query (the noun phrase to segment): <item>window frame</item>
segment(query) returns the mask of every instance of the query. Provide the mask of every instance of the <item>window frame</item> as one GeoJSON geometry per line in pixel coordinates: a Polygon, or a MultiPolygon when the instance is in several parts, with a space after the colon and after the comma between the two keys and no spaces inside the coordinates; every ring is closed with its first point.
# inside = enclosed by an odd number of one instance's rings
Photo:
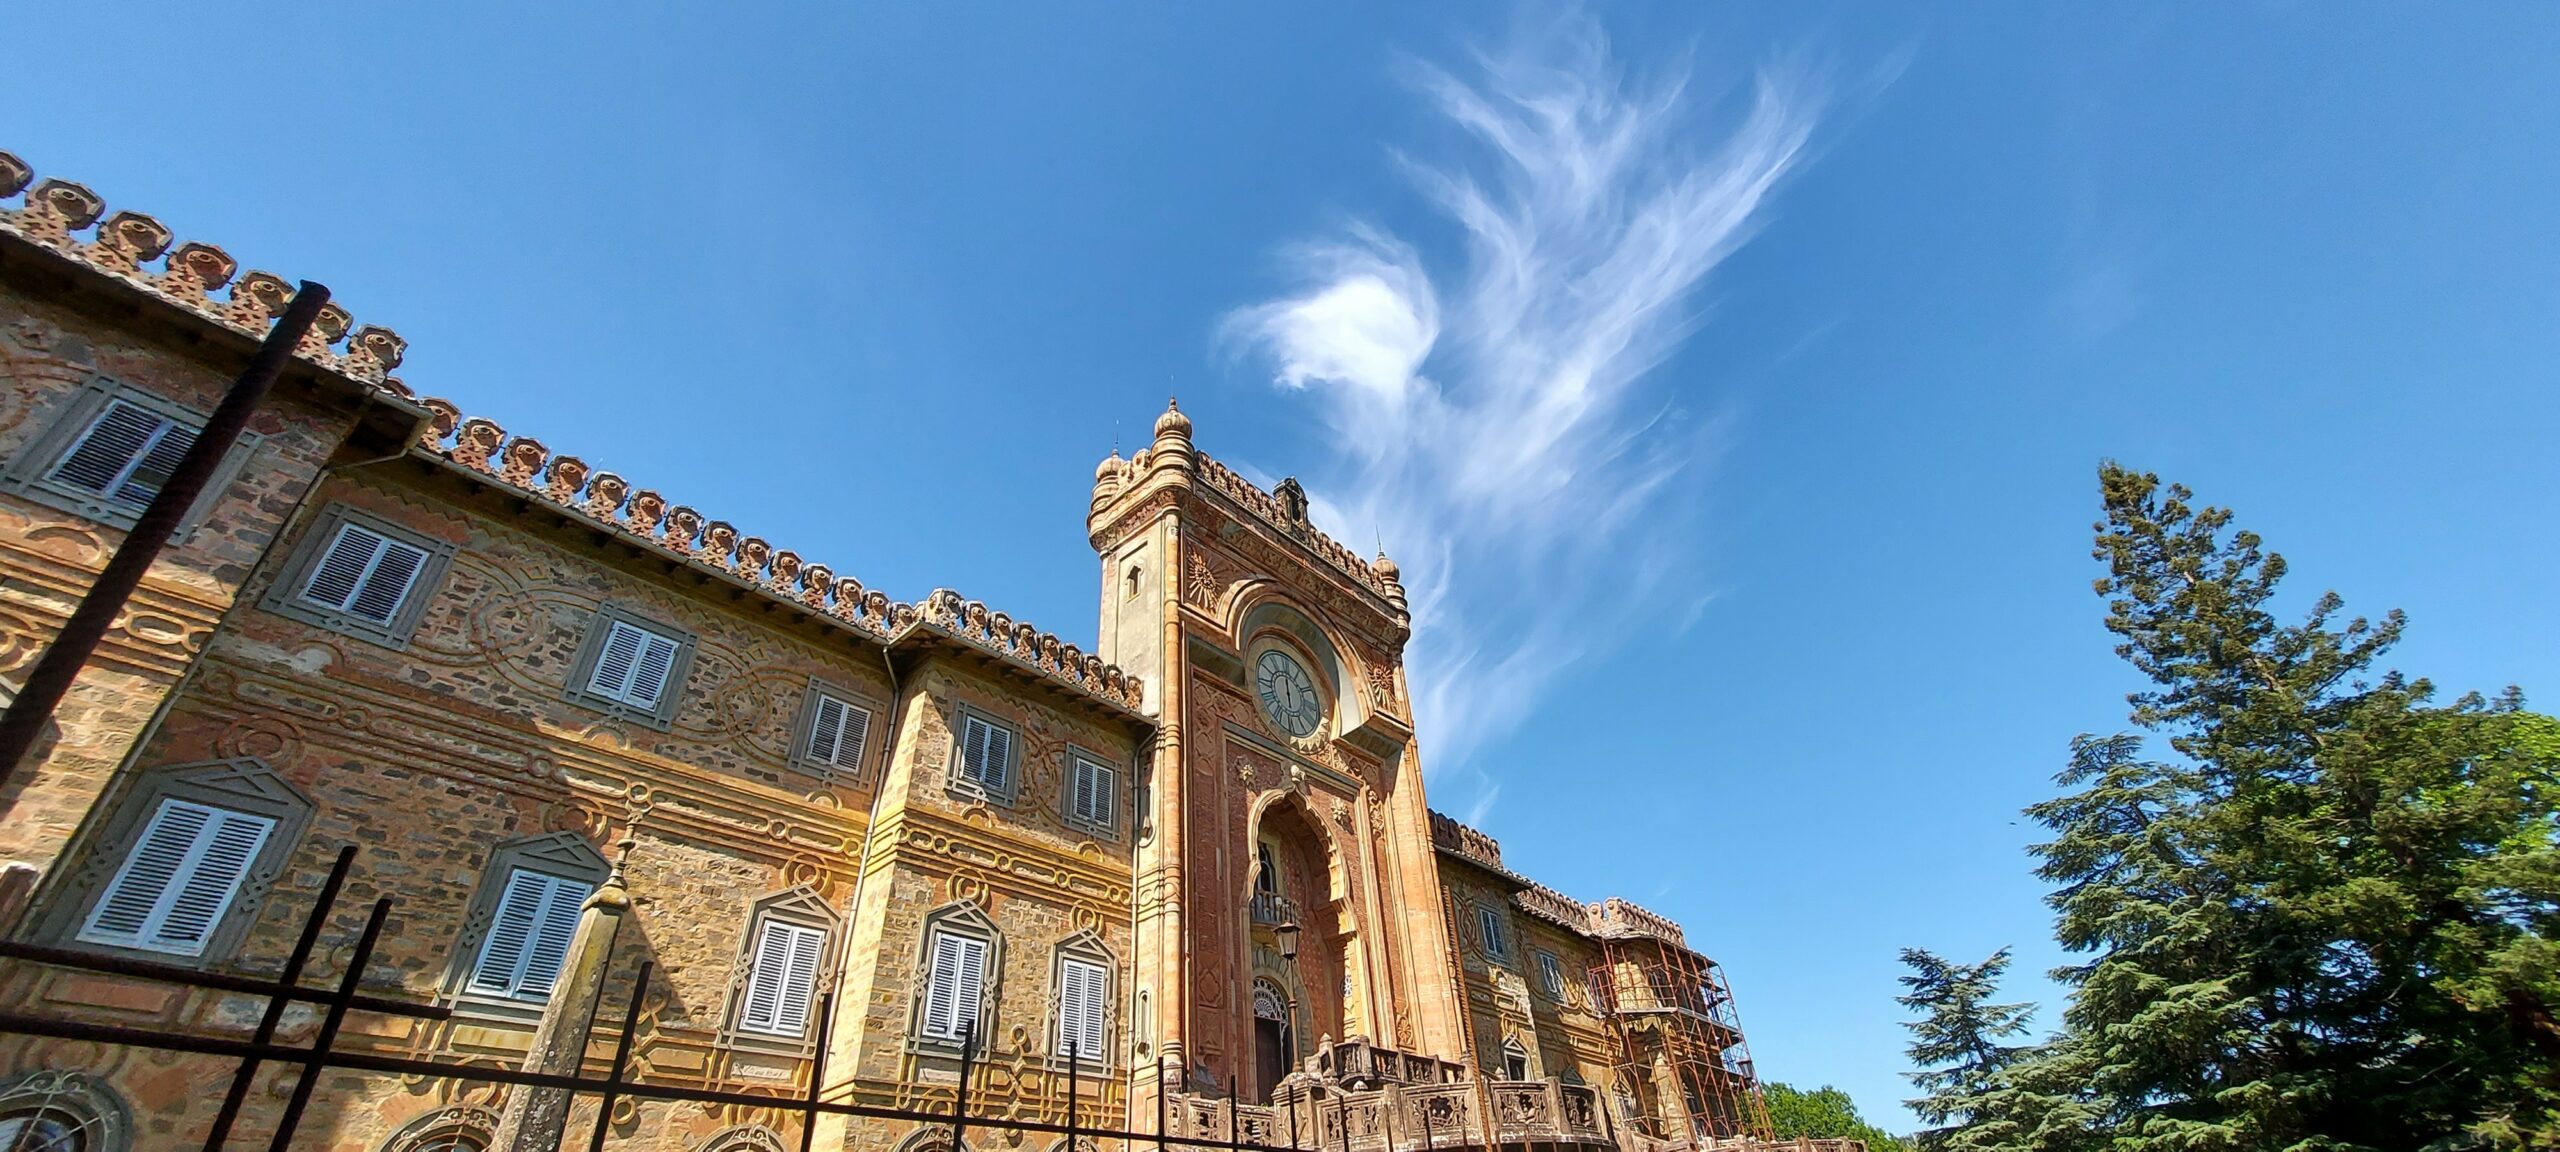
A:
{"type": "Polygon", "coordinates": [[[308,526],[283,567],[279,569],[260,602],[262,609],[331,631],[352,636],[398,651],[406,649],[427,607],[446,575],[459,546],[412,530],[343,503],[332,503],[308,526]],[[333,608],[304,598],[314,571],[347,524],[427,552],[390,622],[379,623],[344,609],[333,608]]]}
{"type": "Polygon", "coordinates": [[[1050,972],[1051,985],[1047,1005],[1048,1024],[1047,1031],[1048,1057],[1053,1068],[1062,1070],[1066,1065],[1066,1023],[1064,996],[1067,965],[1074,962],[1099,969],[1103,978],[1100,996],[1100,1041],[1097,1052],[1077,1051],[1077,1067],[1105,1076],[1117,1067],[1118,999],[1118,961],[1098,933],[1087,928],[1059,942],[1053,950],[1050,972]]]}
{"type": "Polygon", "coordinates": [[[545,1003],[473,991],[470,985],[506,887],[516,870],[526,870],[601,887],[611,870],[603,855],[578,834],[564,831],[506,841],[496,846],[484,863],[448,960],[446,973],[441,985],[442,997],[460,1017],[530,1023],[539,1021],[545,1003]]]}
{"type": "Polygon", "coordinates": [[[70,1120],[87,1138],[80,1146],[87,1152],[131,1152],[135,1130],[132,1114],[124,1099],[107,1080],[90,1072],[52,1069],[25,1070],[0,1079],[0,1115],[50,1112],[70,1120]]]}
{"type": "Polygon", "coordinates": [[[822,996],[834,986],[833,976],[843,941],[841,919],[814,888],[805,885],[762,896],[750,907],[729,984],[728,1002],[722,1015],[721,1040],[731,1047],[806,1057],[815,1052],[822,996]],[[809,1015],[798,1036],[749,1027],[746,1022],[749,996],[753,984],[760,943],[768,926],[776,924],[819,932],[822,940],[809,994],[809,1015]]]}
{"type": "Polygon", "coordinates": [[[1564,979],[1561,959],[1551,951],[1540,949],[1534,952],[1534,961],[1542,987],[1551,1000],[1561,1003],[1568,1001],[1568,985],[1564,979]]]}
{"type": "Polygon", "coordinates": [[[869,746],[873,741],[882,710],[876,699],[833,682],[811,676],[804,692],[792,729],[790,752],[786,762],[794,769],[835,781],[856,782],[864,777],[863,767],[869,746]],[[821,696],[831,697],[848,707],[862,711],[866,717],[862,737],[850,761],[832,762],[817,760],[809,754],[821,706],[821,696]]]}
{"type": "MultiPolygon", "coordinates": [[[[42,430],[20,448],[0,472],[0,489],[50,507],[121,529],[130,529],[144,509],[52,479],[50,475],[113,401],[121,401],[173,421],[193,426],[200,436],[208,415],[114,377],[98,374],[58,400],[56,409],[43,419],[42,430]]],[[[231,450],[219,461],[203,492],[181,518],[171,540],[182,544],[225,496],[265,439],[261,434],[244,430],[231,450]]]]}
{"type": "Polygon", "coordinates": [[[1121,772],[1110,759],[1071,744],[1066,750],[1067,768],[1061,786],[1061,817],[1067,826],[1116,842],[1120,839],[1119,819],[1122,801],[1121,772]],[[1087,766],[1099,772],[1109,783],[1111,794],[1099,819],[1088,818],[1076,810],[1077,776],[1087,766]]]}
{"type": "Polygon", "coordinates": [[[214,966],[231,959],[306,832],[316,807],[311,799],[258,758],[242,758],[163,765],[140,773],[87,844],[76,850],[78,862],[47,900],[34,928],[37,938],[56,946],[199,968],[214,966]],[[271,819],[274,825],[255,854],[223,914],[206,933],[204,946],[195,956],[80,939],[96,905],[132,854],[165,798],[271,819]]]}
{"type": "Polygon", "coordinates": [[[928,913],[918,934],[911,985],[911,1008],[905,1046],[910,1051],[956,1058],[960,1053],[959,1039],[926,1034],[926,1017],[932,980],[931,967],[937,939],[944,934],[954,934],[978,940],[987,950],[982,970],[978,1012],[975,1018],[977,1045],[974,1053],[982,1058],[989,1051],[997,1026],[1005,946],[1003,933],[975,901],[965,900],[928,913]]]}
{"type": "Polygon", "coordinates": [[[956,703],[947,773],[946,790],[955,795],[1008,807],[1015,803],[1021,786],[1023,750],[1021,728],[965,703],[956,703]],[[986,724],[1007,734],[1006,775],[1002,787],[991,787],[982,780],[968,774],[966,764],[967,726],[973,721],[986,724]]]}
{"type": "Polygon", "coordinates": [[[1475,905],[1478,917],[1478,932],[1483,952],[1489,958],[1509,961],[1512,957],[1509,944],[1507,927],[1500,912],[1490,905],[1479,903],[1475,905]]]}
{"type": "Polygon", "coordinates": [[[608,715],[640,722],[662,732],[670,729],[681,700],[698,644],[696,633],[637,612],[616,602],[608,601],[599,605],[588,623],[581,646],[564,685],[564,699],[608,715]],[[615,697],[591,690],[590,686],[613,626],[618,623],[676,642],[677,651],[671,660],[665,684],[653,708],[644,708],[615,697]]]}

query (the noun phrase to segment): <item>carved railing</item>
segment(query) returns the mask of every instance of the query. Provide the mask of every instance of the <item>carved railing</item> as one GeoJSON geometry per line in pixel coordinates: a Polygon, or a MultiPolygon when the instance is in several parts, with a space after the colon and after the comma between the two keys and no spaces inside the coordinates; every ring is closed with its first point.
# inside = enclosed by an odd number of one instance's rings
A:
{"type": "Polygon", "coordinates": [[[1521,1144],[1610,1145],[1614,1140],[1600,1117],[1598,1096],[1591,1087],[1548,1081],[1461,1081],[1420,1084],[1390,1084],[1371,1090],[1330,1089],[1310,1078],[1292,1078],[1270,1106],[1240,1105],[1177,1095],[1168,1110],[1168,1134],[1207,1140],[1225,1140],[1231,1115],[1240,1139],[1250,1144],[1262,1133],[1268,1146],[1304,1148],[1312,1152],[1424,1152],[1521,1144]]]}
{"type": "Polygon", "coordinates": [[[1298,905],[1290,898],[1274,893],[1256,892],[1250,900],[1248,908],[1250,923],[1259,926],[1277,926],[1285,923],[1300,922],[1298,905]]]}
{"type": "MultiPolygon", "coordinates": [[[[132,285],[171,304],[259,339],[290,303],[296,285],[275,274],[257,270],[238,275],[239,263],[221,248],[197,241],[173,243],[174,233],[154,217],[127,210],[107,213],[104,201],[86,186],[55,178],[35,182],[33,170],[17,156],[0,151],[0,202],[26,193],[22,208],[0,208],[0,230],[132,285]]],[[[355,325],[349,313],[334,302],[324,307],[296,351],[299,358],[360,383],[407,400],[411,391],[388,373],[402,361],[406,342],[387,327],[355,325]]]]}
{"type": "Polygon", "coordinates": [[[1294,520],[1282,506],[1278,499],[1203,453],[1195,453],[1198,474],[1220,493],[1291,538],[1299,540],[1320,557],[1364,587],[1384,597],[1389,595],[1389,581],[1367,560],[1310,525],[1294,520]]]}
{"type": "Polygon", "coordinates": [[[648,489],[636,490],[618,474],[593,470],[579,457],[553,454],[541,441],[521,436],[510,438],[498,424],[482,418],[463,418],[451,402],[430,398],[419,401],[433,416],[418,448],[675,557],[724,572],[763,594],[885,639],[920,623],[1089,695],[1134,710],[1141,708],[1140,681],[1055,636],[947,589],[936,589],[921,605],[898,602],[823,563],[806,563],[798,553],[773,546],[648,489]]]}

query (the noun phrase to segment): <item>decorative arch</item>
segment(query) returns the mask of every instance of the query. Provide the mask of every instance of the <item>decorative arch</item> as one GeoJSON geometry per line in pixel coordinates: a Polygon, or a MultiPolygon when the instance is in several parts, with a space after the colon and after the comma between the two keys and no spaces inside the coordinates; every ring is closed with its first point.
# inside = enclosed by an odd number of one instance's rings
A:
{"type": "Polygon", "coordinates": [[[768,1127],[758,1124],[737,1125],[717,1133],[698,1147],[697,1152],[788,1152],[781,1136],[768,1127]]]}
{"type": "Polygon", "coordinates": [[[1320,730],[1329,740],[1364,724],[1369,711],[1368,671],[1349,655],[1356,649],[1340,640],[1313,615],[1289,598],[1283,588],[1272,581],[1256,580],[1243,585],[1230,601],[1227,625],[1248,670],[1263,648],[1277,644],[1289,649],[1323,680],[1330,707],[1330,723],[1320,730]]]}
{"type": "Polygon", "coordinates": [[[470,1105],[455,1105],[431,1112],[406,1124],[382,1146],[382,1152],[485,1152],[499,1122],[499,1115],[491,1109],[470,1105]]]}
{"type": "MultiPolygon", "coordinates": [[[[950,1129],[946,1126],[933,1125],[919,1128],[898,1143],[892,1152],[955,1152],[950,1129]]],[[[958,1146],[957,1152],[974,1152],[974,1147],[963,1141],[958,1146]]]]}
{"type": "Polygon", "coordinates": [[[119,1095],[101,1079],[85,1072],[48,1070],[21,1074],[0,1082],[0,1132],[13,1138],[27,1136],[30,1148],[42,1133],[77,1134],[82,1152],[131,1152],[134,1127],[130,1112],[119,1095]]]}
{"type": "MultiPolygon", "coordinates": [[[[1303,824],[1307,835],[1322,858],[1325,874],[1325,900],[1338,903],[1349,899],[1351,877],[1342,846],[1306,797],[1293,790],[1282,789],[1271,792],[1255,800],[1249,810],[1247,824],[1252,840],[1258,844],[1277,809],[1286,808],[1297,823],[1303,824]]],[[[1253,869],[1248,869],[1243,896],[1250,899],[1255,879],[1253,872],[1261,866],[1257,854],[1253,869]]]]}

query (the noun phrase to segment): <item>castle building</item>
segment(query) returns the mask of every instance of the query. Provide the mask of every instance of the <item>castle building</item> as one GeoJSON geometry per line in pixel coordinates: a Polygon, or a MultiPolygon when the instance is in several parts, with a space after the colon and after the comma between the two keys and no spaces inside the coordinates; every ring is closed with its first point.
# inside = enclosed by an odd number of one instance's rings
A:
{"type": "MultiPolygon", "coordinates": [[[[1092,651],[944,588],[909,603],[664,493],[403,386],[400,337],[331,306],[81,675],[35,751],[0,783],[0,1014],[194,1037],[244,1036],[263,1003],[220,982],[275,978],[341,849],[357,852],[302,982],[331,987],[344,977],[364,904],[394,902],[357,988],[434,1012],[350,1014],[334,1050],[474,1067],[599,1074],[621,1049],[636,1080],[772,1098],[772,1105],[622,1098],[602,1120],[614,1148],[709,1152],[803,1148],[801,1098],[947,1113],[964,1088],[992,1146],[1053,1145],[998,1121],[1060,1122],[1358,1151],[1502,1144],[1660,1149],[1765,1134],[1766,1122],[1723,978],[1675,924],[1619,899],[1582,904],[1507,869],[1495,840],[1429,809],[1403,651],[1412,623],[1398,568],[1327,539],[1294,480],[1266,492],[1203,452],[1186,415],[1168,405],[1146,446],[1095,471],[1088,523],[1101,595],[1092,651]]],[[[289,298],[288,284],[1,155],[0,284],[0,679],[14,692],[289,298]]],[[[237,1061],[200,1051],[0,1030],[0,1149],[124,1152],[202,1147],[237,1061]]],[[[597,1124],[596,1097],[447,1076],[330,1071],[313,1090],[293,1147],[373,1152],[551,1149],[597,1124]]],[[[876,1117],[824,1115],[806,1136],[815,1148],[947,1149],[947,1134],[876,1117]]],[[[265,1147],[298,1071],[270,1064],[238,1115],[235,1145],[265,1147]]],[[[307,1007],[285,1015],[278,1041],[306,1045],[321,1023],[307,1007]]]]}

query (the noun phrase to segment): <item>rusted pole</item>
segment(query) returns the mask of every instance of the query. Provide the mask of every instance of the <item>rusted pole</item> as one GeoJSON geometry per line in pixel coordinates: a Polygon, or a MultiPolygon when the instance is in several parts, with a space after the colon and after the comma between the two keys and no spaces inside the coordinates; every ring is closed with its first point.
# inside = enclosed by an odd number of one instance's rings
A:
{"type": "Polygon", "coordinates": [[[973,1051],[978,1022],[973,1018],[963,1032],[961,1043],[959,1071],[951,1124],[951,1152],[964,1152],[963,1139],[973,1051]]]}
{"type": "Polygon", "coordinates": [[[589,1152],[602,1152],[608,1124],[628,1067],[628,1060],[641,1010],[642,1000],[653,972],[654,961],[644,960],[638,969],[627,1006],[621,1033],[617,1039],[607,1086],[600,1096],[599,1108],[591,1134],[589,1152]]]}
{"type": "Polygon", "coordinates": [[[304,1060],[303,1066],[270,1144],[270,1152],[288,1152],[296,1128],[327,1063],[331,1050],[363,975],[393,902],[387,897],[376,901],[343,973],[336,996],[332,998],[319,1031],[304,1060]]]}
{"type": "Polygon", "coordinates": [[[1229,1152],[1237,1152],[1240,1147],[1238,1140],[1239,1120],[1237,1088],[1237,1078],[1231,1072],[1227,1095],[1229,1128],[1227,1144],[1229,1152]]]}
{"type": "Polygon", "coordinates": [[[831,989],[820,997],[816,1043],[811,1064],[803,1118],[800,1152],[811,1152],[814,1146],[814,1131],[821,1100],[833,1017],[832,1008],[835,994],[831,989]]]}
{"type": "MultiPolygon", "coordinates": [[[[271,996],[251,1042],[262,1045],[271,1042],[291,999],[284,991],[299,981],[359,849],[351,844],[341,849],[278,979],[279,991],[271,996]]],[[[221,1152],[262,1062],[253,1057],[243,1058],[213,1121],[204,1147],[207,1152],[221,1152]]]]}
{"type": "Polygon", "coordinates": [[[1158,1056],[1157,1069],[1156,1100],[1157,1106],[1156,1129],[1156,1152],[1164,1152],[1165,1146],[1164,1138],[1167,1126],[1168,1106],[1167,1100],[1169,1092],[1165,1079],[1165,1057],[1158,1056]]]}
{"type": "Polygon", "coordinates": [[[0,718],[0,788],[7,787],[70,687],[204,489],[224,456],[231,450],[282,369],[327,302],[329,289],[306,280],[154,497],[138,517],[67,621],[27,674],[23,685],[0,718]]]}
{"type": "Polygon", "coordinates": [[[1078,1047],[1074,1039],[1069,1037],[1066,1044],[1068,1079],[1066,1122],[1067,1130],[1064,1137],[1064,1152],[1077,1152],[1076,1131],[1078,1118],[1077,1109],[1077,1097],[1079,1088],[1078,1047]]]}

